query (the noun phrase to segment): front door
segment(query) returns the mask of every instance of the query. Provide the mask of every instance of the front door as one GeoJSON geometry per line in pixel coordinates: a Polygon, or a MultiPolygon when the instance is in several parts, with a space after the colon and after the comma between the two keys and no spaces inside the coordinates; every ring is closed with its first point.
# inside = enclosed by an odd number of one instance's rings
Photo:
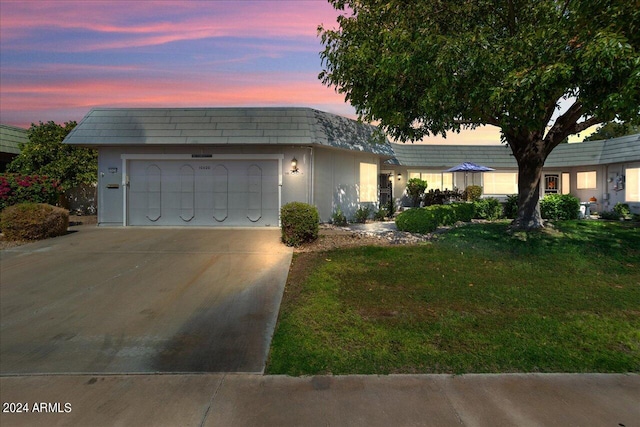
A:
{"type": "Polygon", "coordinates": [[[386,206],[393,197],[393,180],[392,182],[393,177],[391,173],[383,173],[379,175],[379,186],[380,192],[379,197],[380,207],[386,206]]]}
{"type": "Polygon", "coordinates": [[[560,178],[558,174],[544,175],[544,194],[558,194],[560,186],[560,178]]]}

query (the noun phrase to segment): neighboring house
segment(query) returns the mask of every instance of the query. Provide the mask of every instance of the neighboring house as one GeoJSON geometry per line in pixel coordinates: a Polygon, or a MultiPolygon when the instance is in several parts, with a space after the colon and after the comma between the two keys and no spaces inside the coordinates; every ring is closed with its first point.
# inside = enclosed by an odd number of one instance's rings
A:
{"type": "Polygon", "coordinates": [[[7,166],[20,152],[20,144],[24,144],[28,142],[27,130],[22,128],[6,125],[0,125],[0,173],[5,172],[7,166]]]}
{"type": "Polygon", "coordinates": [[[375,143],[375,127],[328,113],[306,108],[175,108],[171,109],[93,109],[65,139],[65,143],[98,149],[98,221],[100,225],[278,226],[280,207],[289,202],[298,201],[316,205],[322,221],[327,222],[338,208],[350,218],[361,205],[378,205],[378,178],[381,165],[394,155],[389,142],[375,143]]]}
{"type": "MultiPolygon", "coordinates": [[[[611,210],[616,203],[628,203],[634,213],[640,213],[640,134],[606,140],[567,144],[561,144],[553,150],[545,163],[541,196],[552,193],[572,194],[587,204],[592,197],[597,199],[591,210],[603,211],[611,210]]],[[[473,184],[482,186],[484,196],[503,199],[508,195],[517,193],[517,163],[506,145],[484,146],[480,145],[470,146],[402,144],[392,144],[395,158],[383,165],[382,173],[392,178],[394,195],[401,205],[407,205],[408,201],[403,199],[407,179],[419,177],[428,181],[428,189],[461,188],[473,184]],[[474,173],[447,173],[443,171],[463,162],[472,162],[493,168],[494,172],[474,173]]]]}

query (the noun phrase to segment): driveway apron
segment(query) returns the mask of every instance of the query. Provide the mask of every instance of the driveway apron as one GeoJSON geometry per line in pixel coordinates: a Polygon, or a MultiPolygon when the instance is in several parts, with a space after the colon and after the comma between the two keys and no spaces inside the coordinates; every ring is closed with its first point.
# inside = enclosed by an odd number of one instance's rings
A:
{"type": "Polygon", "coordinates": [[[1,375],[35,373],[232,372],[263,372],[293,251],[279,243],[279,229],[243,229],[115,228],[80,227],[77,231],[64,236],[11,249],[0,252],[0,371],[1,375]]]}

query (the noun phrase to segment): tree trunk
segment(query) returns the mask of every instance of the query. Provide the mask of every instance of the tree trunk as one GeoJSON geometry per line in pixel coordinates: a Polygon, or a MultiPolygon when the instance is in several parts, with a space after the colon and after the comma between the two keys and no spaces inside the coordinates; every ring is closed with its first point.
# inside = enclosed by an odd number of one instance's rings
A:
{"type": "Polygon", "coordinates": [[[516,218],[512,223],[511,228],[515,230],[529,230],[543,228],[544,224],[541,215],[539,202],[540,198],[540,186],[542,179],[542,169],[547,156],[544,148],[543,141],[542,142],[521,144],[520,148],[510,144],[518,165],[518,209],[516,218]]]}

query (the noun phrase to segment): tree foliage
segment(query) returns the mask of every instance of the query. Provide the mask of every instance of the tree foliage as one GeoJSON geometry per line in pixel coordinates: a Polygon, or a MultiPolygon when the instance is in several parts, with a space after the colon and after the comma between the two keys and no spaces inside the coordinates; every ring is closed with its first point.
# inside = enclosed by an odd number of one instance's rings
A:
{"type": "Polygon", "coordinates": [[[595,132],[584,139],[584,141],[590,141],[603,140],[639,133],[640,133],[640,125],[635,125],[630,122],[626,122],[622,123],[614,121],[610,121],[600,126],[595,132]]]}
{"type": "Polygon", "coordinates": [[[640,0],[616,0],[573,1],[569,0],[483,0],[469,1],[447,0],[329,0],[335,8],[344,12],[338,19],[339,29],[319,28],[324,46],[321,55],[325,69],[318,75],[324,84],[335,87],[354,107],[364,121],[377,121],[391,137],[403,141],[418,140],[425,136],[485,125],[500,127],[503,140],[509,145],[519,166],[518,227],[529,228],[542,226],[538,202],[542,167],[549,153],[568,136],[602,122],[635,118],[640,114],[640,0]]]}
{"type": "Polygon", "coordinates": [[[76,125],[76,121],[66,122],[62,126],[52,121],[46,123],[32,124],[28,131],[28,142],[20,146],[21,153],[8,165],[8,171],[28,175],[44,175],[56,180],[60,183],[61,190],[65,191],[82,184],[91,184],[97,182],[97,154],[95,150],[63,144],[63,140],[76,125]]]}

